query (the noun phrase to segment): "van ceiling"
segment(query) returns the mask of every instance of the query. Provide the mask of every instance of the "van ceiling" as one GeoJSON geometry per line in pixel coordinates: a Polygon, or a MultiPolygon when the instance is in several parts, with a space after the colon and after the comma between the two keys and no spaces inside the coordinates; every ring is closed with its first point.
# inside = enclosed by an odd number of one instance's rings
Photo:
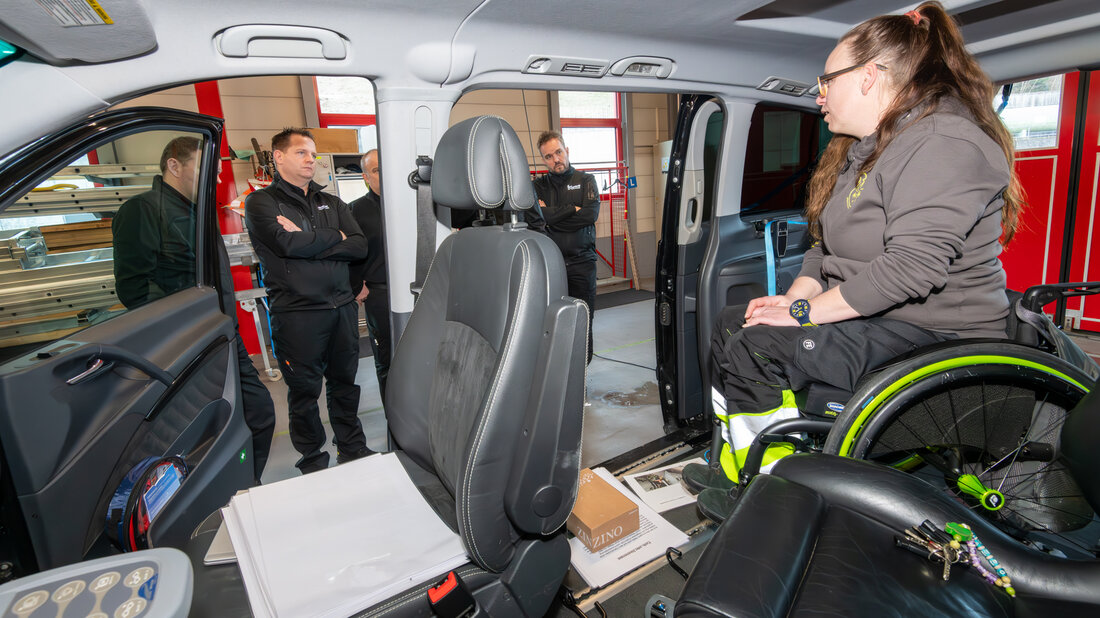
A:
{"type": "MultiPolygon", "coordinates": [[[[380,88],[448,88],[451,93],[477,87],[509,87],[619,90],[749,92],[771,75],[812,84],[835,40],[856,23],[883,12],[902,13],[916,4],[894,0],[689,0],[671,4],[665,0],[448,0],[315,0],[311,2],[272,2],[268,0],[98,0],[114,24],[66,27],[50,22],[40,2],[8,2],[0,16],[0,37],[22,46],[30,56],[0,70],[5,92],[35,90],[38,84],[71,84],[66,95],[86,101],[85,110],[172,85],[237,76],[285,74],[314,75],[359,75],[373,78],[380,88]],[[253,24],[302,26],[336,32],[346,41],[347,55],[344,59],[267,57],[228,58],[220,53],[215,37],[231,27],[253,24]],[[671,59],[674,68],[666,79],[605,75],[600,78],[523,74],[529,60],[538,56],[586,58],[613,64],[624,58],[642,56],[671,59]]],[[[965,38],[994,80],[1005,81],[1100,65],[1100,3],[1095,0],[949,0],[944,4],[962,21],[965,38]]]]}

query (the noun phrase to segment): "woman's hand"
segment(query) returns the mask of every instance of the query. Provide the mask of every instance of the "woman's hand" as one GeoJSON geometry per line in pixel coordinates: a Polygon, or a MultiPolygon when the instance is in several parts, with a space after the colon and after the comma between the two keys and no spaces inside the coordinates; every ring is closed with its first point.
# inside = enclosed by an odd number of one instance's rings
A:
{"type": "MultiPolygon", "coordinates": [[[[786,326],[799,326],[798,322],[789,313],[790,300],[781,305],[775,304],[758,307],[746,316],[745,328],[757,325],[786,326]]],[[[786,298],[781,296],[767,297],[755,300],[779,299],[786,298]]]]}
{"type": "Polygon", "coordinates": [[[748,320],[752,318],[757,310],[770,307],[787,308],[795,299],[788,298],[786,295],[779,295],[775,296],[768,296],[752,299],[748,304],[744,318],[748,320]]]}

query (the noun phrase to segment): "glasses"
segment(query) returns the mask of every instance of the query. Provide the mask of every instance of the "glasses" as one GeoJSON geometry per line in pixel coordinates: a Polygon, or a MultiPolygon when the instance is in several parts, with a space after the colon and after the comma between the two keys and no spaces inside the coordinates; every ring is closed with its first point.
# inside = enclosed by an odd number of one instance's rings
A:
{"type": "MultiPolygon", "coordinates": [[[[829,82],[840,75],[862,68],[867,63],[861,63],[836,71],[822,75],[817,78],[817,82],[819,90],[820,97],[826,97],[829,82]]],[[[888,70],[888,67],[875,63],[876,67],[881,70],[888,70]]]]}

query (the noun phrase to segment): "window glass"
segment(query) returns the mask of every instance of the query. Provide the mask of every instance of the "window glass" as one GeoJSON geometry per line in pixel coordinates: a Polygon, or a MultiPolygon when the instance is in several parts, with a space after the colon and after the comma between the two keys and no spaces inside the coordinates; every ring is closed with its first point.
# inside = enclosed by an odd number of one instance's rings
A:
{"type": "Polygon", "coordinates": [[[569,150],[570,162],[577,167],[583,167],[596,165],[615,166],[617,159],[617,130],[613,128],[601,127],[562,127],[562,135],[569,150]]]}
{"type": "Polygon", "coordinates": [[[778,212],[798,212],[804,209],[805,192],[813,167],[831,136],[820,113],[759,104],[754,111],[749,134],[743,179],[741,213],[742,217],[759,217],[778,212]]]}
{"type": "Polygon", "coordinates": [[[1055,75],[1012,84],[1012,89],[1006,106],[1000,92],[995,96],[994,107],[1000,110],[1000,115],[1013,137],[1016,150],[1025,150],[1056,147],[1063,85],[1063,75],[1055,75]]]}
{"type": "Polygon", "coordinates": [[[316,76],[316,80],[318,101],[321,114],[351,114],[372,115],[376,113],[373,87],[370,81],[364,78],[354,77],[334,77],[316,76]]]}
{"type": "Polygon", "coordinates": [[[618,113],[615,93],[601,92],[576,92],[562,91],[558,93],[559,113],[560,118],[608,118],[613,119],[618,118],[618,113]]]}
{"type": "Polygon", "coordinates": [[[6,357],[57,339],[131,309],[196,285],[196,211],[203,140],[202,135],[169,131],[150,131],[127,136],[101,145],[91,153],[54,172],[48,180],[0,213],[0,241],[6,251],[0,252],[0,267],[5,272],[0,284],[0,356],[6,357]]]}
{"type": "Polygon", "coordinates": [[[724,124],[724,112],[719,110],[712,113],[707,120],[706,129],[704,137],[703,152],[704,186],[703,205],[700,215],[703,221],[709,221],[712,212],[718,174],[718,156],[721,144],[722,131],[724,124]]]}

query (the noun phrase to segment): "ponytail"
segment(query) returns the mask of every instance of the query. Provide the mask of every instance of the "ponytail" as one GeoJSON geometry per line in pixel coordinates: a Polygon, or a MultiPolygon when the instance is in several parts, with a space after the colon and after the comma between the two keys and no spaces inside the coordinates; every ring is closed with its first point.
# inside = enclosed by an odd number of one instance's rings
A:
{"type": "MultiPolygon", "coordinates": [[[[935,111],[942,98],[953,97],[962,101],[983,131],[1001,147],[1009,167],[1010,180],[1003,194],[1001,243],[1007,246],[1017,230],[1025,194],[1014,167],[1014,147],[1011,136],[992,106],[994,87],[973,56],[967,51],[959,28],[940,3],[934,1],[925,3],[905,14],[880,16],[861,23],[842,37],[840,43],[847,43],[854,63],[884,62],[891,70],[883,76],[899,89],[896,97],[881,119],[875,148],[860,168],[860,172],[869,172],[881,154],[899,132],[935,111]],[[915,109],[922,110],[916,116],[901,123],[906,114],[915,109]]],[[[821,240],[820,216],[831,195],[854,138],[836,136],[825,150],[810,182],[806,214],[814,239],[821,240]]]]}

